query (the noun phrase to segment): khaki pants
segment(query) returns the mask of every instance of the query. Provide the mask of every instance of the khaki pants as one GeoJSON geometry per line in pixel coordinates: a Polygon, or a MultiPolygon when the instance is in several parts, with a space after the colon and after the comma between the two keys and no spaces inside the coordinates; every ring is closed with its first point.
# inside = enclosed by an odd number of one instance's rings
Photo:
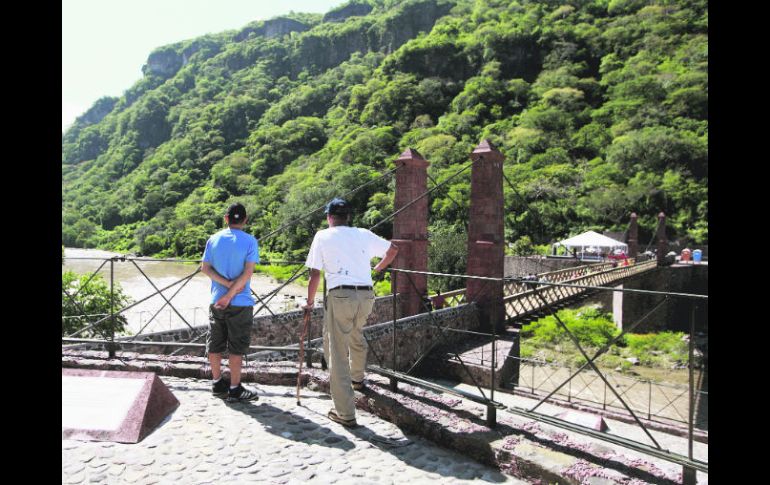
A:
{"type": "Polygon", "coordinates": [[[355,419],[354,395],[350,380],[362,381],[364,377],[367,347],[362,330],[374,304],[374,293],[370,290],[342,289],[331,289],[328,294],[325,312],[323,333],[324,341],[324,352],[330,372],[330,390],[336,413],[343,419],[355,419]]]}

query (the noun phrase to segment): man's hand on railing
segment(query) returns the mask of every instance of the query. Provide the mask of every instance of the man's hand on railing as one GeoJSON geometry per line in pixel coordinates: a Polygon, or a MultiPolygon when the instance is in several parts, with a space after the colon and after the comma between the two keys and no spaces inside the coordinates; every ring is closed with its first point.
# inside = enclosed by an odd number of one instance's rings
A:
{"type": "Polygon", "coordinates": [[[385,277],[386,271],[378,271],[373,269],[372,272],[372,278],[374,283],[384,281],[385,277]]]}

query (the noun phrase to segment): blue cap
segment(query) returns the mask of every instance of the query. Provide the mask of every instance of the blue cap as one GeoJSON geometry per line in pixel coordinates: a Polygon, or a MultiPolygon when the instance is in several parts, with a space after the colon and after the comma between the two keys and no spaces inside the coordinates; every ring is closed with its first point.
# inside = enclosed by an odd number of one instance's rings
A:
{"type": "Polygon", "coordinates": [[[346,215],[350,213],[350,207],[347,202],[343,199],[339,198],[335,198],[327,204],[325,210],[325,214],[338,215],[346,215]]]}

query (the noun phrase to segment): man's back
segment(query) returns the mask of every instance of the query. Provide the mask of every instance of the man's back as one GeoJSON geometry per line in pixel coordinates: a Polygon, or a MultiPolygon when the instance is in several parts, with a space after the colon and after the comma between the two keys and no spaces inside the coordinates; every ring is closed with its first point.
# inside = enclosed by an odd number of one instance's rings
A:
{"type": "MultiPolygon", "coordinates": [[[[249,262],[258,263],[259,259],[257,239],[251,235],[241,230],[228,227],[211,236],[208,240],[202,261],[210,263],[218,273],[228,280],[234,280],[243,272],[245,263],[249,262]]],[[[230,303],[235,306],[252,306],[254,301],[250,293],[250,286],[247,281],[245,288],[230,303]]],[[[219,283],[212,280],[212,303],[227,292],[227,288],[219,283]]]]}
{"type": "Polygon", "coordinates": [[[344,226],[335,226],[319,231],[316,235],[310,249],[307,266],[325,270],[328,286],[332,288],[342,285],[372,285],[371,272],[371,259],[376,256],[381,258],[390,246],[390,242],[383,239],[366,229],[344,226]]]}

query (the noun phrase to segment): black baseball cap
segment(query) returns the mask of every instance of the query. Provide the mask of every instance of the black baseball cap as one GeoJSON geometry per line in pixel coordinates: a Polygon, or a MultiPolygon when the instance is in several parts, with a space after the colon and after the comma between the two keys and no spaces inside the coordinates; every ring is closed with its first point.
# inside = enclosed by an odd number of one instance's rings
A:
{"type": "Polygon", "coordinates": [[[325,210],[325,214],[338,215],[348,215],[350,212],[350,207],[347,201],[343,199],[339,198],[335,198],[327,204],[325,210]]]}
{"type": "Polygon", "coordinates": [[[241,224],[245,220],[247,215],[245,207],[239,203],[234,203],[229,206],[226,214],[228,218],[230,224],[241,224]]]}

